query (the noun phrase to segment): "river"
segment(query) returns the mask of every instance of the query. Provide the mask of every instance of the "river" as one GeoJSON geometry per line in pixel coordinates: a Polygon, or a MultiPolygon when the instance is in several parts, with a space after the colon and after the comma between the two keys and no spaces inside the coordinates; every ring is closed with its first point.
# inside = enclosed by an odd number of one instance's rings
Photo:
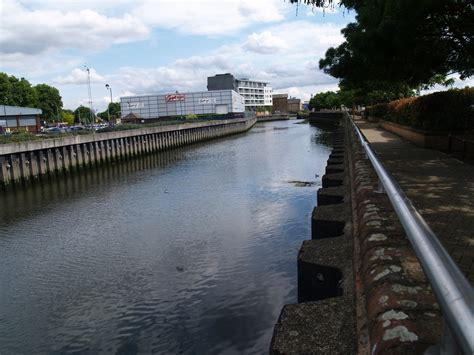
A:
{"type": "Polygon", "coordinates": [[[0,193],[0,351],[1,355],[24,353],[97,353],[130,354],[138,353],[247,354],[268,352],[273,328],[283,304],[296,302],[296,257],[302,241],[310,238],[310,217],[320,183],[330,149],[326,143],[328,134],[314,127],[292,120],[258,124],[247,133],[156,154],[63,178],[0,193]],[[290,181],[314,181],[314,186],[299,186],[290,181]]]}

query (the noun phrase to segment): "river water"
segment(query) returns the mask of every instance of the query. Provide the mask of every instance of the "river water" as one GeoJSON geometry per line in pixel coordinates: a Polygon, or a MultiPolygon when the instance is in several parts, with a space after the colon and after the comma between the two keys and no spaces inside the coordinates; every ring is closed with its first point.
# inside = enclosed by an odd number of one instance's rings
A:
{"type": "Polygon", "coordinates": [[[25,188],[0,193],[0,351],[1,355],[24,353],[105,353],[132,354],[136,353],[247,354],[267,352],[276,320],[283,304],[296,302],[296,257],[302,241],[310,238],[310,216],[321,180],[328,155],[327,134],[314,127],[293,120],[258,124],[248,133],[157,154],[25,188]],[[290,181],[314,181],[314,186],[297,186],[290,181]]]}

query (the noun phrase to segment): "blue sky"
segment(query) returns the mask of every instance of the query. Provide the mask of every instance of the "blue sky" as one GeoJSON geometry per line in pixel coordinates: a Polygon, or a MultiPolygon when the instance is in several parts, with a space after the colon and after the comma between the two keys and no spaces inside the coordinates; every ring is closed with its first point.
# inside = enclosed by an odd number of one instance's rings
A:
{"type": "Polygon", "coordinates": [[[230,72],[236,75],[270,82],[275,92],[286,93],[306,100],[314,93],[337,88],[337,81],[318,70],[318,62],[328,47],[340,44],[344,40],[339,31],[354,19],[354,15],[338,7],[333,11],[322,12],[301,4],[296,16],[296,7],[282,0],[161,0],[113,1],[109,0],[39,1],[0,0],[0,71],[28,79],[32,84],[45,83],[57,87],[62,95],[65,108],[75,109],[79,104],[87,104],[87,90],[84,64],[91,69],[92,90],[94,109],[103,110],[110,99],[105,83],[113,88],[114,101],[125,95],[182,91],[206,90],[206,77],[218,73],[230,72]]]}

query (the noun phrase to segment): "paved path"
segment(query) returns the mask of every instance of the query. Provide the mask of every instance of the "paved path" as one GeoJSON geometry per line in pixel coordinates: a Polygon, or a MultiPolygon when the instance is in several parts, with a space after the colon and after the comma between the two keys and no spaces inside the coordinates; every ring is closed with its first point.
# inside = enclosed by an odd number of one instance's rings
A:
{"type": "Polygon", "coordinates": [[[466,164],[446,154],[433,150],[418,147],[389,132],[377,127],[377,125],[360,120],[356,122],[381,159],[384,165],[396,179],[406,194],[438,237],[470,282],[474,285],[474,166],[466,164]]]}

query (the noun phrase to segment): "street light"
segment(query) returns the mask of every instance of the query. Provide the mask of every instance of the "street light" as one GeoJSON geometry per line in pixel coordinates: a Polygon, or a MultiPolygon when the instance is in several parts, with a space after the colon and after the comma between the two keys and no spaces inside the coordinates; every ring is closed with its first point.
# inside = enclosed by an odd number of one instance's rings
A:
{"type": "MultiPolygon", "coordinates": [[[[105,86],[110,92],[110,104],[114,103],[113,102],[112,89],[109,84],[106,84],[105,86]]],[[[111,121],[110,112],[110,105],[108,105],[108,112],[109,126],[111,121]]]]}

